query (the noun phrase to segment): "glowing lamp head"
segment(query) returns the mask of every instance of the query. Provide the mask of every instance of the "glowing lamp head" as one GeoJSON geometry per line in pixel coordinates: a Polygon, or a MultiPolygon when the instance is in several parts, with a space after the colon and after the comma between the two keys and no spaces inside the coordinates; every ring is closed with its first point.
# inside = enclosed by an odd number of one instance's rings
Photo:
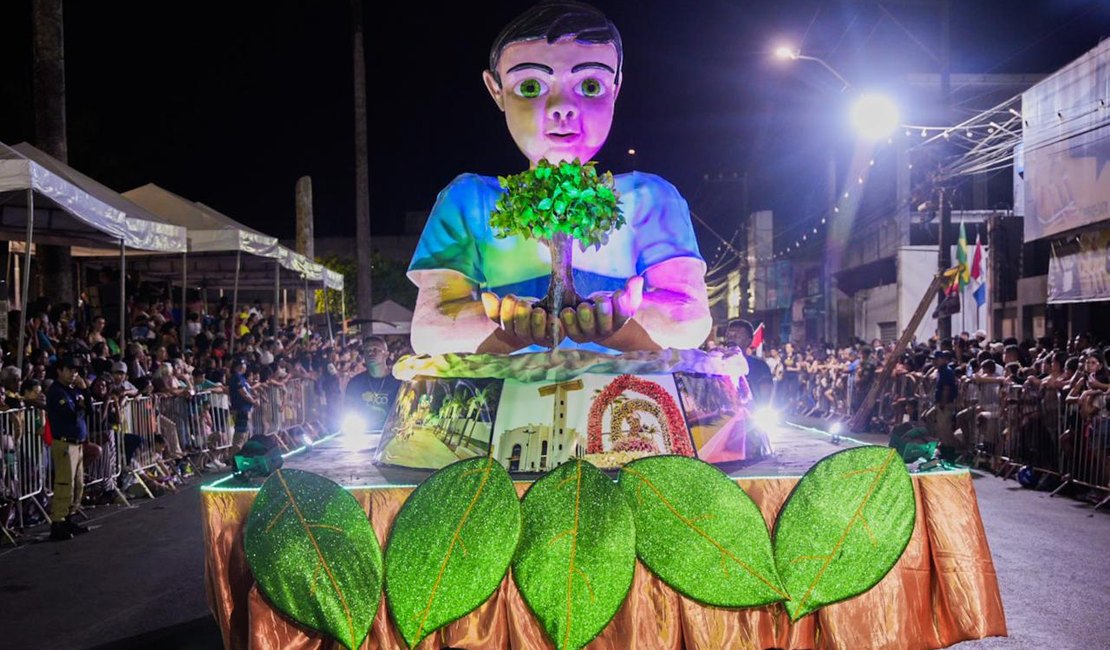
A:
{"type": "Polygon", "coordinates": [[[898,108],[890,98],[879,94],[863,94],[852,107],[850,115],[853,126],[862,137],[869,140],[879,140],[887,138],[897,129],[900,118],[898,108]]]}
{"type": "Polygon", "coordinates": [[[765,432],[773,431],[780,425],[782,417],[779,411],[772,407],[768,406],[764,406],[757,409],[753,414],[753,422],[759,429],[765,432]]]}
{"type": "Polygon", "coordinates": [[[784,45],[776,48],[775,53],[776,58],[783,60],[796,60],[799,54],[795,49],[784,45]]]}
{"type": "Polygon", "coordinates": [[[837,436],[841,434],[843,429],[843,424],[839,422],[835,422],[830,425],[829,429],[829,433],[832,435],[837,436]]]}
{"type": "Polygon", "coordinates": [[[340,430],[344,435],[355,435],[368,433],[368,428],[369,424],[365,417],[358,413],[354,412],[347,412],[341,421],[340,430]]]}

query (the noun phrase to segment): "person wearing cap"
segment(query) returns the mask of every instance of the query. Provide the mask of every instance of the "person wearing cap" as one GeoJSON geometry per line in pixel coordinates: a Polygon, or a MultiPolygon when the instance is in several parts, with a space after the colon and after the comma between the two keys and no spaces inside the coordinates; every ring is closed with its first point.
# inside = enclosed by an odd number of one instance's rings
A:
{"type": "Polygon", "coordinates": [[[83,493],[83,443],[89,438],[85,414],[88,402],[85,392],[87,386],[78,372],[80,362],[72,357],[64,357],[58,363],[56,380],[51,384],[46,396],[46,411],[52,434],[51,457],[54,473],[50,541],[61,541],[71,539],[74,535],[87,532],[86,528],[77,524],[74,518],[80,504],[83,493]]]}
{"type": "Polygon", "coordinates": [[[128,373],[127,364],[122,361],[117,361],[112,364],[111,371],[111,380],[112,378],[111,390],[112,394],[119,397],[138,397],[138,391],[136,387],[128,381],[128,373]]]}
{"type": "Polygon", "coordinates": [[[258,399],[252,394],[250,383],[245,374],[247,364],[245,359],[238,357],[233,362],[231,368],[232,374],[228,383],[231,409],[234,417],[234,433],[231,447],[228,453],[229,458],[235,456],[240,451],[250,435],[250,416],[252,408],[258,403],[258,399]]]}

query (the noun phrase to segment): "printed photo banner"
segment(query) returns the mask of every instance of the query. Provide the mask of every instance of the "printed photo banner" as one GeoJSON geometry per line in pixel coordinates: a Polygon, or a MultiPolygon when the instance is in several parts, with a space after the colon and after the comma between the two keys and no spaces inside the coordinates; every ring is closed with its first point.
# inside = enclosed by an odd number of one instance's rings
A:
{"type": "Polygon", "coordinates": [[[1087,233],[1061,243],[1054,243],[1049,265],[1048,282],[1048,303],[1055,304],[1103,300],[1110,300],[1110,228],[1099,232],[1087,233]]]}
{"type": "Polygon", "coordinates": [[[737,390],[736,380],[727,376],[680,372],[642,375],[585,373],[564,381],[520,381],[512,379],[470,379],[419,377],[403,385],[375,456],[376,463],[403,467],[437,469],[459,460],[490,455],[512,474],[531,474],[549,471],[572,459],[581,457],[598,467],[614,469],[640,458],[662,455],[697,457],[711,463],[729,463],[760,458],[770,448],[763,433],[749,430],[747,395],[737,390]]]}

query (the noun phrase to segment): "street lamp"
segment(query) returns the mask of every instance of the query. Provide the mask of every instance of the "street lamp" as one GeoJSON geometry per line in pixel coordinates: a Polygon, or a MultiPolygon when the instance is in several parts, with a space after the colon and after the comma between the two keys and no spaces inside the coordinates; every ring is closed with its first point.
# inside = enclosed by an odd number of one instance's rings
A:
{"type": "Polygon", "coordinates": [[[880,140],[888,138],[899,126],[899,110],[893,101],[884,95],[872,93],[865,93],[858,98],[851,108],[850,117],[853,127],[864,138],[870,140],[880,140]]]}
{"type": "Polygon", "coordinates": [[[826,62],[820,58],[812,56],[804,55],[797,49],[784,45],[779,47],[775,51],[776,57],[783,60],[802,60],[815,62],[821,65],[838,79],[843,85],[841,92],[848,90],[852,85],[840,74],[826,62]]]}

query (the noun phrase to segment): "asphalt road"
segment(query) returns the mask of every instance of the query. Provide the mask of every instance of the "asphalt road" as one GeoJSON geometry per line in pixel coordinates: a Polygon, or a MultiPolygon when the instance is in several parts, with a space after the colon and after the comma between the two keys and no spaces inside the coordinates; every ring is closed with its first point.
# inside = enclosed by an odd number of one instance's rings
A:
{"type": "MultiPolygon", "coordinates": [[[[65,543],[31,542],[16,548],[0,546],[0,647],[24,649],[86,649],[90,648],[183,650],[221,648],[220,634],[208,613],[203,584],[203,556],[198,485],[195,481],[177,494],[142,502],[132,509],[114,507],[93,509],[90,534],[65,543]]],[[[1105,567],[1110,554],[1110,507],[1094,514],[1089,503],[1022,489],[1016,482],[976,473],[975,485],[1001,588],[1010,636],[958,644],[958,650],[1076,649],[1110,648],[1110,630],[1104,615],[1110,608],[1110,574],[1105,567]]],[[[45,537],[46,529],[31,531],[45,537]]]]}

